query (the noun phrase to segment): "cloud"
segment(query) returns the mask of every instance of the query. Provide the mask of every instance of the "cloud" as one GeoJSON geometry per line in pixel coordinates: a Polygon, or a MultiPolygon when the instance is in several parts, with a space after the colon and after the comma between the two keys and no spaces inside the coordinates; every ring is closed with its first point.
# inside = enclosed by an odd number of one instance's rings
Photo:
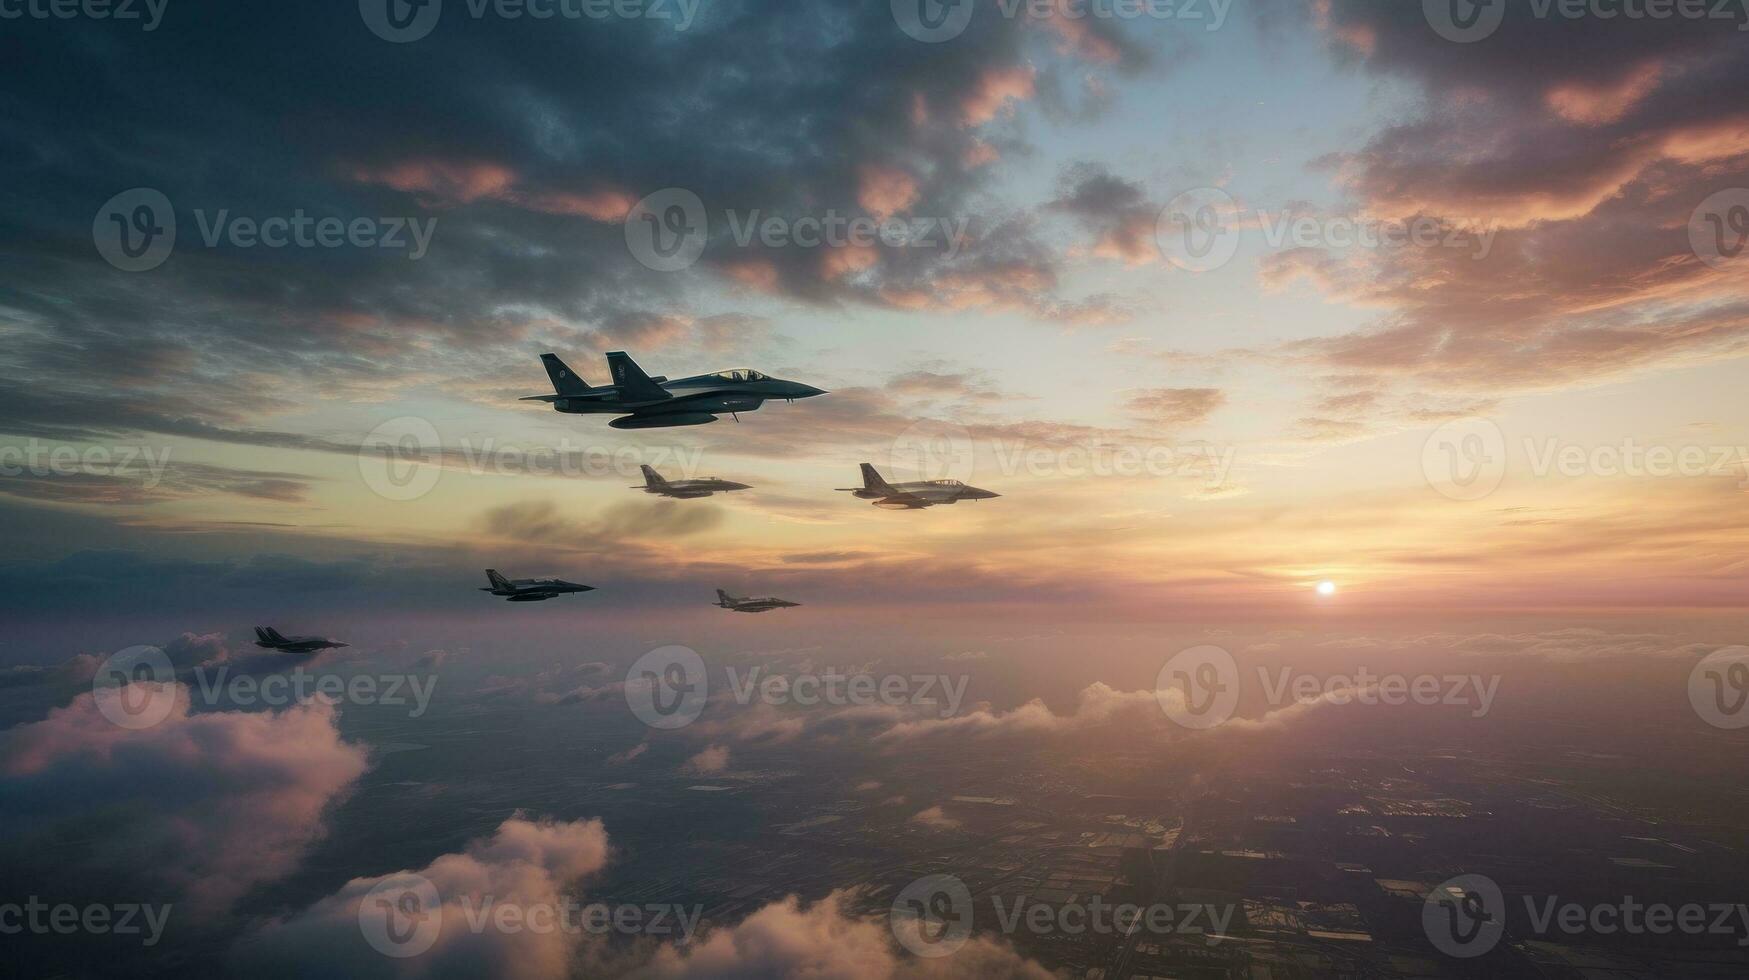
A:
{"type": "Polygon", "coordinates": [[[1749,182],[1749,113],[1733,95],[1749,84],[1749,62],[1740,57],[1741,19],[1537,17],[1527,5],[1506,5],[1504,22],[1484,44],[1452,44],[1430,29],[1418,5],[1324,0],[1313,15],[1335,50],[1381,75],[1408,80],[1426,95],[1419,115],[1387,127],[1361,148],[1323,161],[1365,217],[1424,220],[1441,229],[1469,229],[1467,247],[1394,246],[1340,259],[1317,249],[1271,256],[1262,273],[1271,286],[1302,276],[1336,300],[1391,311],[1365,330],[1285,345],[1282,353],[1316,367],[1366,372],[1405,386],[1463,392],[1529,391],[1594,384],[1649,370],[1742,355],[1749,347],[1749,311],[1733,278],[1699,261],[1687,237],[1691,213],[1713,192],[1749,182]]]}
{"type": "Polygon", "coordinates": [[[670,500],[652,503],[626,502],[610,505],[592,520],[580,521],[563,516],[555,502],[544,500],[508,504],[490,509],[479,518],[479,525],[483,531],[503,538],[541,544],[598,550],[646,537],[661,539],[697,534],[721,526],[725,512],[721,507],[709,504],[686,506],[670,500]]]}
{"type": "Polygon", "coordinates": [[[935,830],[946,830],[957,829],[962,826],[960,821],[946,815],[940,804],[930,807],[915,814],[910,818],[910,822],[935,830]]]}
{"type": "Polygon", "coordinates": [[[111,722],[100,712],[95,692],[86,692],[39,722],[20,725],[0,735],[0,775],[15,806],[9,847],[24,849],[20,860],[29,861],[29,844],[47,834],[77,833],[85,843],[74,861],[95,868],[128,867],[177,892],[190,905],[208,914],[225,911],[254,886],[286,875],[324,831],[322,814],[367,768],[366,750],[341,740],[334,706],[318,701],[275,712],[189,712],[189,690],[181,684],[137,685],[175,702],[169,717],[154,727],[130,731],[111,722]]]}
{"type": "Polygon", "coordinates": [[[1131,266],[1150,264],[1162,258],[1155,234],[1161,208],[1149,199],[1142,185],[1118,178],[1101,164],[1083,162],[1067,167],[1059,180],[1059,195],[1045,209],[1072,215],[1095,239],[1089,253],[1094,257],[1115,260],[1131,266]]]}
{"type": "Polygon", "coordinates": [[[697,775],[710,775],[719,774],[727,770],[729,763],[730,749],[726,746],[712,744],[688,759],[682,766],[682,772],[697,775]]]}
{"type": "Polygon", "coordinates": [[[607,832],[599,820],[562,822],[529,819],[519,814],[504,821],[491,837],[472,841],[463,852],[442,855],[416,871],[352,879],[338,891],[291,917],[272,923],[240,944],[232,960],[238,972],[261,976],[343,975],[365,977],[404,977],[409,966],[421,976],[490,976],[526,980],[567,977],[588,933],[561,929],[507,931],[488,926],[477,931],[469,927],[469,909],[476,915],[488,899],[496,906],[557,909],[579,882],[605,867],[610,853],[607,832]],[[441,907],[422,911],[438,917],[435,942],[415,959],[394,959],[368,946],[359,925],[375,911],[362,907],[374,887],[407,874],[417,874],[434,888],[441,907]]]}
{"type": "Polygon", "coordinates": [[[1127,400],[1126,409],[1131,416],[1151,423],[1169,427],[1194,425],[1204,422],[1226,402],[1226,394],[1219,389],[1207,388],[1166,388],[1140,391],[1127,400]]]}
{"type": "Polygon", "coordinates": [[[949,957],[926,959],[902,955],[887,928],[877,920],[854,917],[849,910],[856,894],[837,890],[807,907],[794,895],[761,908],[734,927],[714,930],[684,950],[664,947],[634,975],[642,980],[686,980],[690,978],[761,977],[788,978],[831,977],[843,980],[909,980],[913,978],[961,977],[1049,979],[1053,974],[992,940],[977,936],[949,957]]]}

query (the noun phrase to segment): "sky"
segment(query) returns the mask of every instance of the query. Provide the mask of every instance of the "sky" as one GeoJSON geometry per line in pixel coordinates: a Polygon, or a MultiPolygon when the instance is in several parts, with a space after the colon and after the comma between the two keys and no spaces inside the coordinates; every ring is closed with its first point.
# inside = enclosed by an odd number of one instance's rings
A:
{"type": "Polygon", "coordinates": [[[1743,10],[1727,18],[1566,17],[1515,4],[1467,36],[1430,3],[979,4],[949,7],[948,36],[931,36],[904,4],[867,3],[632,5],[641,17],[510,16],[523,8],[448,1],[404,32],[344,2],[324,16],[261,5],[170,2],[153,21],[25,16],[7,26],[0,196],[0,606],[12,623],[0,660],[29,663],[274,619],[297,629],[490,630],[507,609],[477,592],[484,568],[588,582],[600,590],[513,627],[707,623],[713,588],[789,598],[861,622],[1088,622],[1568,612],[1678,617],[1740,606],[1747,577],[1744,348],[1749,332],[1749,118],[1743,10]],[[745,365],[831,393],[694,428],[625,432],[517,399],[551,391],[537,356],[552,350],[597,385],[610,349],[671,378],[745,365]],[[881,510],[843,493],[867,461],[893,479],[959,478],[1002,497],[912,513],[881,510]],[[703,210],[690,265],[652,268],[646,223],[681,193],[703,210]],[[709,500],[657,501],[633,492],[643,462],[672,477],[723,476],[755,489],[709,500]],[[257,230],[273,220],[345,223],[346,242],[263,244],[257,230]],[[905,232],[871,241],[808,245],[807,223],[841,218],[905,232]],[[418,461],[387,466],[379,446],[425,432],[418,461]],[[175,239],[139,258],[140,207],[175,239]],[[780,237],[737,239],[772,218],[780,237]]]}

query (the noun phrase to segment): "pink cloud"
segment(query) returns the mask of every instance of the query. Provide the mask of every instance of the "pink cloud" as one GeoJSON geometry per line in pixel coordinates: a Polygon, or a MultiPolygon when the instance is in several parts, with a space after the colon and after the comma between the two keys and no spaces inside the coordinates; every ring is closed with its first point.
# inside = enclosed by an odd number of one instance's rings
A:
{"type": "Polygon", "coordinates": [[[83,802],[99,798],[119,817],[113,826],[88,836],[83,861],[128,867],[167,882],[199,909],[221,913],[256,884],[279,878],[294,869],[309,846],[323,835],[322,812],[368,768],[365,749],[341,741],[334,706],[317,701],[275,712],[189,712],[189,689],[181,684],[133,684],[128,688],[153,688],[172,711],[162,723],[136,731],[117,726],[100,712],[96,693],[85,693],[39,722],[17,726],[0,738],[0,776],[17,790],[15,798],[33,800],[14,831],[39,824],[50,829],[60,820],[91,815],[83,802]]]}

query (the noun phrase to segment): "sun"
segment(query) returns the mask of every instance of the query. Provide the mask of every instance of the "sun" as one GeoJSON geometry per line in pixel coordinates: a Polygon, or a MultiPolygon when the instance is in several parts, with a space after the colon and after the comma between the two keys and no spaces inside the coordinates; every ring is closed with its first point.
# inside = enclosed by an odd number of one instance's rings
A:
{"type": "Polygon", "coordinates": [[[1321,581],[1316,586],[1316,591],[1323,596],[1333,596],[1337,591],[1337,585],[1332,581],[1321,581]]]}

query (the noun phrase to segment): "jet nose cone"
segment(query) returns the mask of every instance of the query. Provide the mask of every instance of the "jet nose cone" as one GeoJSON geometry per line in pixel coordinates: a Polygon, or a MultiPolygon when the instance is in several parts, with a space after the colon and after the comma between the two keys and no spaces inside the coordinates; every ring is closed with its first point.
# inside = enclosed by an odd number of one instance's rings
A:
{"type": "Polygon", "coordinates": [[[797,384],[797,394],[793,397],[802,398],[811,397],[828,393],[827,391],[813,386],[802,384],[797,384]]]}

